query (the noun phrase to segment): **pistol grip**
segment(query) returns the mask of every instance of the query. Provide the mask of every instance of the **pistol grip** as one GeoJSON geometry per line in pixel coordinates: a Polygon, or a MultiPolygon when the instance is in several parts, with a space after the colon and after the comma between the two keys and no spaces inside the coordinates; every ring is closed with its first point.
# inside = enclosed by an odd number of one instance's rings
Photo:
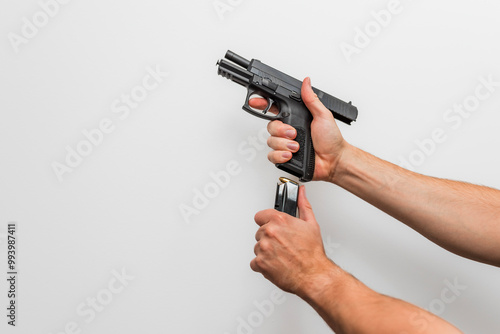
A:
{"type": "Polygon", "coordinates": [[[305,105],[297,103],[292,106],[291,105],[290,116],[283,119],[283,122],[292,126],[296,129],[297,135],[295,139],[299,144],[299,149],[288,162],[280,164],[276,164],[276,167],[293,175],[299,178],[301,182],[307,182],[312,180],[313,178],[315,166],[315,151],[313,145],[310,126],[312,121],[312,116],[305,106],[305,105]]]}

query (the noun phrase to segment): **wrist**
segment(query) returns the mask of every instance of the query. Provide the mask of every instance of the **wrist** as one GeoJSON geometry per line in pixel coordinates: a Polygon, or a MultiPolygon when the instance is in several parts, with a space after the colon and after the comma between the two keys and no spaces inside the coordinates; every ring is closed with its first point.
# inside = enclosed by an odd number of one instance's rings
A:
{"type": "Polygon", "coordinates": [[[363,313],[367,310],[365,305],[372,305],[380,302],[380,295],[367,287],[353,276],[332,263],[333,266],[310,282],[308,289],[304,290],[305,294],[299,296],[318,312],[318,313],[329,325],[335,332],[348,332],[348,328],[352,328],[356,327],[354,319],[362,319],[363,313]]]}
{"type": "Polygon", "coordinates": [[[333,262],[326,257],[325,262],[319,270],[315,274],[310,276],[302,285],[296,294],[301,298],[310,303],[317,303],[327,291],[333,290],[337,292],[343,289],[344,284],[347,283],[349,275],[333,262]]]}
{"type": "Polygon", "coordinates": [[[329,175],[327,181],[337,185],[339,185],[339,183],[344,174],[349,170],[348,166],[353,157],[356,148],[348,143],[349,142],[344,141],[338,155],[337,161],[334,163],[329,175]]]}

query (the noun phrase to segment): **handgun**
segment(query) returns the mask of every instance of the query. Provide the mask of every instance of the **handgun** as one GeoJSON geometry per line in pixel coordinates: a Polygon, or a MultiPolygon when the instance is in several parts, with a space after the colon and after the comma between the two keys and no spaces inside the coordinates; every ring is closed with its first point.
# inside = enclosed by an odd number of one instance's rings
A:
{"type": "MultiPolygon", "coordinates": [[[[295,140],[299,143],[300,148],[288,162],[275,165],[280,169],[297,177],[303,182],[312,181],[315,164],[315,153],[311,137],[311,129],[312,115],[302,100],[301,93],[302,82],[255,59],[250,61],[228,50],[224,58],[217,62],[218,74],[247,88],[247,94],[243,109],[253,115],[268,120],[279,120],[294,127],[297,133],[295,140]],[[267,106],[263,111],[250,107],[249,100],[258,96],[267,99],[267,106]],[[274,103],[278,109],[279,114],[268,113],[274,103]]],[[[330,110],[335,118],[349,125],[357,118],[358,110],[351,102],[347,103],[318,89],[313,87],[314,92],[322,103],[330,110]]]]}
{"type": "Polygon", "coordinates": [[[296,182],[284,177],[280,177],[277,185],[275,201],[275,209],[278,211],[284,212],[294,217],[296,217],[297,212],[299,184],[296,182]]]}

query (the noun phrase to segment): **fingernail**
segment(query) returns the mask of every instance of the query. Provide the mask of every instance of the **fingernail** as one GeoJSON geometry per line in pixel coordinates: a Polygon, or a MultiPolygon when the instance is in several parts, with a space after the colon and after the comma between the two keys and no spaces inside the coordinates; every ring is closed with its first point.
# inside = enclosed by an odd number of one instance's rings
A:
{"type": "Polygon", "coordinates": [[[286,159],[290,159],[292,157],[292,153],[290,152],[283,152],[282,157],[286,159]]]}
{"type": "Polygon", "coordinates": [[[295,130],[287,130],[285,133],[285,134],[288,138],[293,139],[295,138],[295,130]]]}
{"type": "Polygon", "coordinates": [[[299,147],[298,143],[294,142],[291,142],[287,143],[287,148],[294,151],[298,149],[299,147]]]}
{"type": "Polygon", "coordinates": [[[308,84],[311,89],[312,89],[312,86],[311,79],[309,76],[308,84]]]}

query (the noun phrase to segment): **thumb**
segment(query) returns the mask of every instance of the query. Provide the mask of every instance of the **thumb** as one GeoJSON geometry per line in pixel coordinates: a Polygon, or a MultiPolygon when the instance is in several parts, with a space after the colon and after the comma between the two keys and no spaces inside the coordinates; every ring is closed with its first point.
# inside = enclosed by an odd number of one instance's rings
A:
{"type": "Polygon", "coordinates": [[[305,187],[301,185],[299,189],[298,200],[299,218],[306,221],[316,221],[315,218],[311,205],[306,197],[305,187]]]}
{"type": "Polygon", "coordinates": [[[311,79],[308,77],[303,80],[301,91],[301,96],[306,106],[312,114],[314,118],[333,118],[332,112],[326,108],[312,89],[311,83],[311,79]]]}

